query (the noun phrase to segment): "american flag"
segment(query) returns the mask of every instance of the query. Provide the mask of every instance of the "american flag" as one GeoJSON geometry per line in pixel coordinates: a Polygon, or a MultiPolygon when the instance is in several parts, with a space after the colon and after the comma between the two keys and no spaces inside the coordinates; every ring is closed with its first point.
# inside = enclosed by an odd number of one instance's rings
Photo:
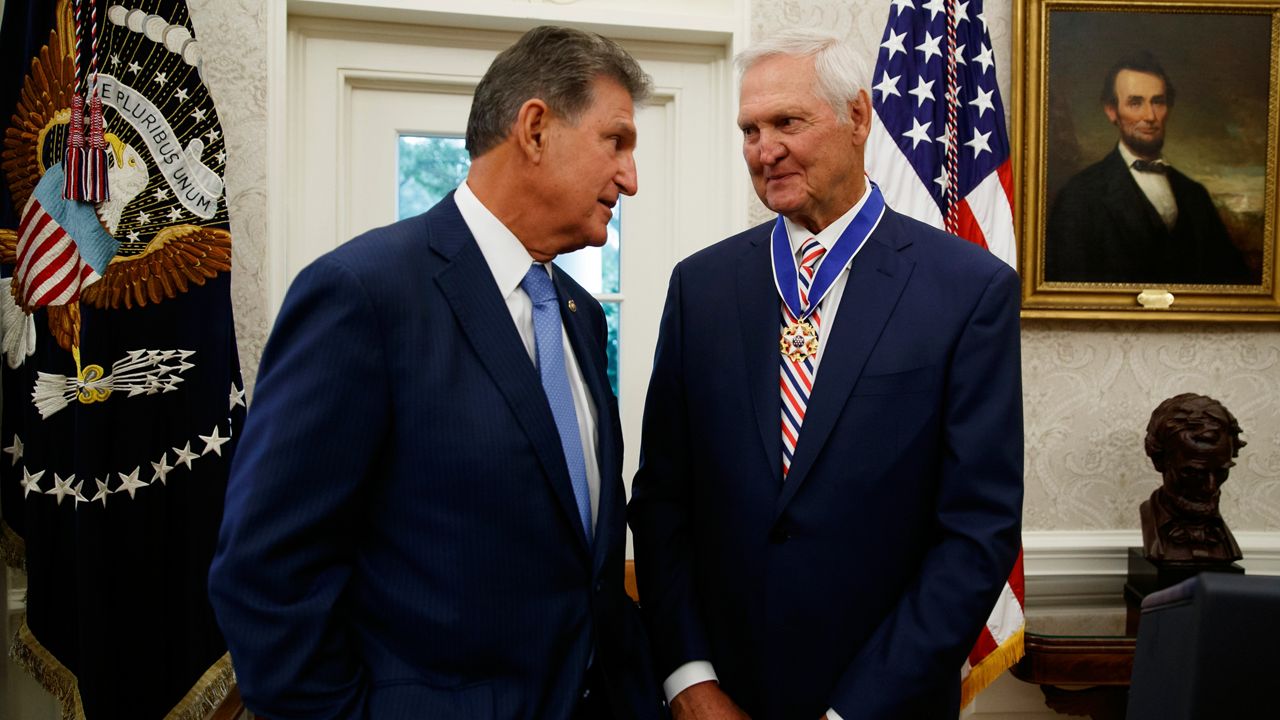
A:
{"type": "Polygon", "coordinates": [[[893,0],[874,71],[873,102],[878,122],[873,123],[867,158],[868,171],[894,209],[984,246],[1016,268],[1016,245],[1013,231],[1011,162],[1004,110],[996,80],[993,52],[981,0],[893,0]]]}
{"type": "MultiPolygon", "coordinates": [[[[981,0],[892,0],[874,72],[873,106],[877,116],[868,142],[867,169],[892,208],[983,246],[1016,268],[1016,248],[1012,212],[1012,180],[1008,135],[995,70],[993,52],[981,0]]],[[[1023,560],[1021,555],[963,670],[962,703],[966,704],[1022,655],[1024,620],[1023,560]]]]}

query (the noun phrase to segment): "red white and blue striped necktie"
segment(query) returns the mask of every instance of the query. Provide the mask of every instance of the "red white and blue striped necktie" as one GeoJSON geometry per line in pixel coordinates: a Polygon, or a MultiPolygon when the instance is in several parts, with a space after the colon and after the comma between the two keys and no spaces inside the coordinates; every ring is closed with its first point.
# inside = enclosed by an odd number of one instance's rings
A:
{"type": "MultiPolygon", "coordinates": [[[[784,353],[781,357],[780,371],[782,452],[782,468],[784,481],[789,471],[814,381],[816,353],[795,361],[784,353]]],[[[819,261],[827,251],[816,239],[811,237],[801,246],[798,279],[799,296],[803,309],[809,308],[808,294],[819,261]]],[[[783,302],[781,324],[783,332],[797,321],[785,302],[783,302]]],[[[820,339],[822,326],[819,310],[815,307],[808,318],[820,339]]]]}

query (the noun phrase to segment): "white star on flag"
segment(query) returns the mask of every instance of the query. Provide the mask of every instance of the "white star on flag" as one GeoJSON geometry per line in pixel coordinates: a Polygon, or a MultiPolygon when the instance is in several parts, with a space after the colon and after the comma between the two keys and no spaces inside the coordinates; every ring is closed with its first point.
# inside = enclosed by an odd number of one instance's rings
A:
{"type": "Polygon", "coordinates": [[[175,468],[167,464],[167,452],[164,452],[158,462],[152,462],[153,474],[151,481],[152,484],[158,479],[163,485],[167,485],[167,473],[175,468]]]}
{"type": "Polygon", "coordinates": [[[940,47],[940,43],[945,36],[941,35],[934,37],[926,31],[924,40],[920,44],[915,47],[915,49],[924,53],[926,65],[934,55],[941,57],[942,53],[940,47]]]}
{"type": "Polygon", "coordinates": [[[917,84],[915,88],[909,91],[909,94],[917,97],[917,107],[922,106],[925,101],[932,101],[935,99],[932,89],[935,81],[926,81],[924,76],[920,76],[917,84]]]}
{"type": "Polygon", "coordinates": [[[24,499],[33,491],[39,493],[43,492],[39,485],[40,480],[45,471],[42,470],[32,474],[24,465],[23,472],[24,477],[20,480],[20,484],[24,491],[24,499]]]}
{"type": "Polygon", "coordinates": [[[935,21],[938,15],[946,12],[945,4],[945,0],[930,0],[922,6],[921,9],[930,12],[930,22],[935,21]]]}
{"type": "Polygon", "coordinates": [[[143,67],[135,61],[130,63],[127,68],[128,72],[136,74],[142,71],[143,67]]]}
{"type": "Polygon", "coordinates": [[[163,87],[168,81],[166,73],[157,73],[153,78],[153,82],[163,87]]]}
{"type": "Polygon", "coordinates": [[[975,61],[983,66],[983,73],[986,73],[994,63],[993,52],[989,46],[983,45],[981,47],[981,51],[974,59],[975,61]]]}
{"type": "Polygon", "coordinates": [[[77,508],[80,503],[88,502],[87,498],[82,494],[82,490],[84,483],[82,479],[74,486],[74,498],[77,508]]]}
{"type": "Polygon", "coordinates": [[[175,466],[185,464],[189,470],[192,469],[192,461],[200,457],[200,454],[192,452],[190,448],[190,442],[187,442],[183,448],[172,448],[176,455],[175,462],[175,466]]]}
{"type": "Polygon", "coordinates": [[[123,483],[115,491],[116,493],[123,492],[128,492],[131,499],[135,498],[135,491],[139,488],[145,487],[149,484],[139,480],[140,465],[127,475],[121,471],[117,473],[123,483]]]}
{"type": "Polygon", "coordinates": [[[980,119],[987,111],[995,109],[991,100],[995,90],[986,90],[978,89],[976,98],[971,100],[969,104],[978,108],[978,115],[980,119]]]}
{"type": "Polygon", "coordinates": [[[56,472],[54,478],[54,487],[46,491],[45,494],[56,495],[56,504],[60,506],[63,499],[69,495],[74,496],[77,492],[72,489],[71,485],[75,480],[74,474],[70,475],[65,479],[61,478],[56,472]]]}
{"type": "Polygon", "coordinates": [[[108,482],[95,478],[95,482],[97,485],[97,491],[93,498],[89,502],[95,502],[101,500],[103,507],[105,508],[107,499],[111,491],[108,482]]]}
{"type": "Polygon", "coordinates": [[[213,452],[221,457],[221,446],[230,440],[230,437],[220,437],[218,426],[215,425],[211,435],[205,436],[201,435],[197,436],[206,443],[205,448],[201,454],[204,455],[213,452]]]}
{"type": "Polygon", "coordinates": [[[905,53],[906,51],[902,40],[906,37],[906,32],[899,34],[889,33],[889,37],[881,44],[881,47],[889,51],[889,57],[891,58],[898,53],[905,53]]]}
{"type": "Polygon", "coordinates": [[[196,107],[192,112],[190,116],[195,118],[199,122],[204,120],[206,112],[201,108],[196,107]]]}
{"type": "Polygon", "coordinates": [[[22,458],[24,450],[24,446],[18,435],[15,434],[11,445],[3,449],[3,452],[11,456],[11,466],[15,466],[18,460],[22,458]]]}
{"type": "Polygon", "coordinates": [[[182,216],[182,211],[175,206],[169,210],[168,215],[170,221],[178,221],[182,216]]]}
{"type": "Polygon", "coordinates": [[[931,140],[927,132],[932,122],[921,124],[918,119],[912,117],[913,127],[911,130],[904,133],[904,137],[908,137],[912,139],[912,148],[915,149],[920,142],[928,142],[931,140]]]}
{"type": "Polygon", "coordinates": [[[900,76],[895,76],[891,77],[885,72],[880,83],[874,87],[874,90],[879,92],[884,96],[892,95],[895,96],[900,96],[897,86],[900,76]]]}
{"type": "Polygon", "coordinates": [[[969,147],[973,148],[975,159],[981,152],[990,152],[990,148],[988,140],[992,132],[981,133],[975,130],[972,138],[963,144],[969,147]]]}
{"type": "Polygon", "coordinates": [[[247,407],[244,400],[245,396],[245,392],[243,388],[239,388],[233,383],[231,386],[229,397],[229,410],[233,410],[236,406],[247,407]]]}

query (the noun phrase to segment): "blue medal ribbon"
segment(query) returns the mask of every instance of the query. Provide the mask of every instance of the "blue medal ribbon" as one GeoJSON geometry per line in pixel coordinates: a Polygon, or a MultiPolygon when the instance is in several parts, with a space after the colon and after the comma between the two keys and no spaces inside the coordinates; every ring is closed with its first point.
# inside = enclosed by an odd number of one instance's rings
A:
{"type": "Polygon", "coordinates": [[[799,294],[797,260],[791,246],[783,217],[778,215],[771,238],[774,279],[780,296],[797,321],[804,321],[820,303],[848,262],[855,256],[878,225],[884,213],[885,203],[881,192],[875,183],[868,181],[870,186],[868,199],[828,252],[820,259],[813,282],[810,287],[808,307],[802,307],[799,294]]]}

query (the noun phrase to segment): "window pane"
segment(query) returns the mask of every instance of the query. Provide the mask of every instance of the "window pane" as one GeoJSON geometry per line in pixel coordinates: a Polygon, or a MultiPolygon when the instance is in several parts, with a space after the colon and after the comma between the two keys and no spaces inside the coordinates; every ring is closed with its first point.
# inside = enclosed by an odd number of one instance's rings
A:
{"type": "Polygon", "coordinates": [[[465,179],[469,166],[469,157],[464,147],[464,138],[433,136],[400,136],[398,146],[398,219],[404,219],[425,212],[442,199],[465,179]]]}
{"type": "Polygon", "coordinates": [[[607,354],[608,369],[607,374],[615,396],[618,396],[618,347],[620,316],[620,306],[618,302],[611,301],[602,303],[606,318],[608,331],[607,354]]]}

